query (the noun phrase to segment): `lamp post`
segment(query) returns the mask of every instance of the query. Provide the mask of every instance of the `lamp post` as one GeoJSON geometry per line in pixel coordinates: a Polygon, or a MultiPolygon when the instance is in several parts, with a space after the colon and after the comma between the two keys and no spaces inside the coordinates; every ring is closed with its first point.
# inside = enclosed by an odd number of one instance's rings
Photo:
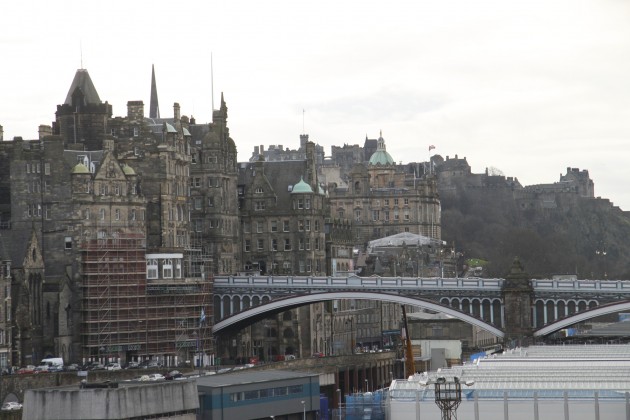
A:
{"type": "MultiPolygon", "coordinates": [[[[434,384],[435,403],[441,409],[441,420],[450,420],[457,419],[457,409],[461,402],[461,387],[462,383],[458,377],[454,377],[452,381],[447,381],[445,377],[439,377],[434,380],[419,381],[422,386],[426,386],[430,384],[434,384]]],[[[470,386],[474,385],[474,381],[466,381],[463,385],[470,386]]]]}
{"type": "Polygon", "coordinates": [[[604,279],[607,279],[607,268],[606,259],[607,251],[605,250],[596,250],[596,255],[600,256],[603,258],[604,268],[604,279]]]}
{"type": "Polygon", "coordinates": [[[302,400],[301,403],[303,406],[303,420],[306,420],[305,402],[306,401],[302,400]]]}
{"type": "Polygon", "coordinates": [[[341,420],[341,389],[338,389],[336,390],[337,394],[337,406],[338,416],[339,420],[341,420]]]}
{"type": "Polygon", "coordinates": [[[369,388],[368,379],[365,379],[365,392],[369,392],[369,388]]]}

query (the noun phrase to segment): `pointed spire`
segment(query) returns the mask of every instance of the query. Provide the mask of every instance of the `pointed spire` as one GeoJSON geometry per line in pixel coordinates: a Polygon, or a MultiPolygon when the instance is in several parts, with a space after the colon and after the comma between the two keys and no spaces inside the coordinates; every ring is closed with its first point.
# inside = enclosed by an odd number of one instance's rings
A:
{"type": "Polygon", "coordinates": [[[149,118],[155,118],[159,119],[160,118],[158,98],[157,91],[155,75],[154,65],[152,65],[152,73],[151,90],[150,103],[150,107],[149,118]]]}

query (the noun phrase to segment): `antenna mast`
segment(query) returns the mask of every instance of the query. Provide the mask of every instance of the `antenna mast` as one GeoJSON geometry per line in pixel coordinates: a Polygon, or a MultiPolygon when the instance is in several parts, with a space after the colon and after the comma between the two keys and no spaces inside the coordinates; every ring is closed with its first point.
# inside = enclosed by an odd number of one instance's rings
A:
{"type": "Polygon", "coordinates": [[[212,98],[211,100],[212,108],[212,112],[211,119],[213,119],[214,107],[214,94],[213,75],[213,56],[211,51],[211,94],[212,98]]]}

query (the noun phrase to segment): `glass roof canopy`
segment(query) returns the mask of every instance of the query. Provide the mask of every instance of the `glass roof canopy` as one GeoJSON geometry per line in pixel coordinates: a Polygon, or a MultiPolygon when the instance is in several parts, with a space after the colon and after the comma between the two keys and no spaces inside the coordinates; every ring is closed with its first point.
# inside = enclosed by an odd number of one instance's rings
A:
{"type": "Polygon", "coordinates": [[[456,377],[462,382],[475,381],[471,387],[462,386],[462,399],[502,399],[506,396],[511,399],[533,399],[535,394],[539,399],[562,399],[566,395],[571,399],[594,399],[596,394],[599,399],[624,399],[626,393],[630,391],[630,345],[576,345],[574,346],[536,346],[504,352],[504,354],[482,359],[475,363],[422,374],[417,374],[407,380],[394,380],[390,386],[389,395],[392,400],[403,399],[415,399],[417,393],[419,400],[434,400],[433,386],[429,383],[439,377],[444,377],[449,381],[456,377]]]}

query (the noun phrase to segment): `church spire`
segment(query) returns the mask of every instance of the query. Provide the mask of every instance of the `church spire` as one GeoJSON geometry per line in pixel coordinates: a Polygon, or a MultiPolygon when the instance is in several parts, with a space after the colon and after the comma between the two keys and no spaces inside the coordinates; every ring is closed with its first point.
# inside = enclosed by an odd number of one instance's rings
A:
{"type": "Polygon", "coordinates": [[[150,105],[149,118],[155,118],[160,119],[159,106],[157,92],[154,65],[152,65],[152,77],[151,86],[150,105]]]}

